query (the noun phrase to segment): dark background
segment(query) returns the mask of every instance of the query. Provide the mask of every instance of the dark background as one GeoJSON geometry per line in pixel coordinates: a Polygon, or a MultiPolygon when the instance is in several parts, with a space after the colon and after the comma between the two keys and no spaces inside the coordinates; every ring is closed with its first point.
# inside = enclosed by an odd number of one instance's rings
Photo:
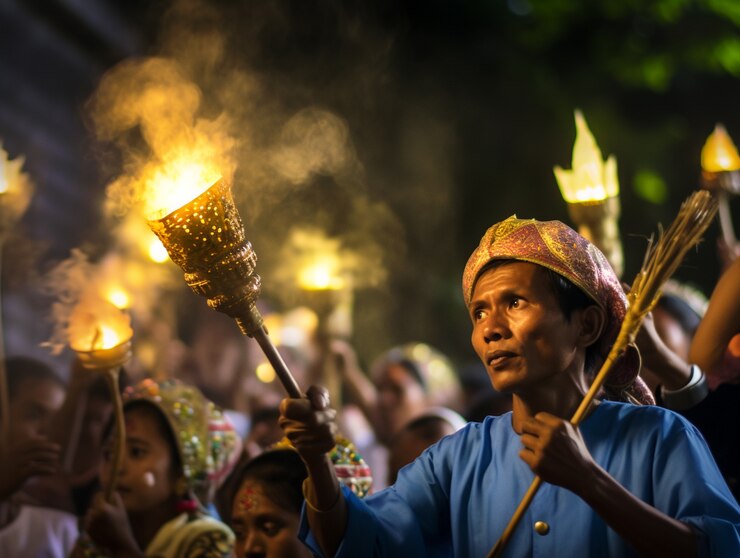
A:
{"type": "MultiPolygon", "coordinates": [[[[621,229],[626,255],[625,280],[634,276],[641,263],[648,236],[673,218],[682,200],[698,185],[700,148],[718,121],[739,139],[740,5],[732,0],[652,0],[307,1],[303,0],[170,2],[139,0],[1,0],[0,11],[0,138],[11,157],[26,156],[25,168],[37,186],[33,203],[4,250],[3,289],[7,353],[44,353],[36,346],[47,337],[49,299],[39,291],[39,278],[74,247],[85,246],[100,254],[110,237],[101,210],[106,185],[117,172],[110,147],[97,143],[87,125],[86,103],[103,74],[125,58],[159,55],[179,58],[218,35],[226,53],[218,65],[193,74],[208,101],[218,89],[218,73],[237,70],[253,76],[260,92],[249,98],[251,114],[270,114],[261,122],[279,124],[304,107],[319,107],[345,119],[362,172],[350,188],[329,176],[316,176],[301,188],[250,199],[248,172],[237,173],[240,209],[258,255],[267,299],[280,300],[270,285],[279,247],[290,224],[318,222],[334,235],[358,231],[383,251],[382,265],[388,277],[381,285],[356,293],[354,342],[365,360],[391,345],[411,340],[425,340],[450,354],[460,364],[470,360],[469,327],[458,284],[465,261],[488,226],[510,215],[569,221],[552,172],[553,164],[569,168],[574,136],[573,109],[582,109],[605,156],[616,154],[621,188],[621,229]],[[360,223],[354,197],[359,190],[376,223],[360,223]]],[[[689,256],[676,275],[709,293],[718,276],[714,225],[702,247],[689,256]]],[[[183,290],[180,311],[205,302],[183,290]]]]}

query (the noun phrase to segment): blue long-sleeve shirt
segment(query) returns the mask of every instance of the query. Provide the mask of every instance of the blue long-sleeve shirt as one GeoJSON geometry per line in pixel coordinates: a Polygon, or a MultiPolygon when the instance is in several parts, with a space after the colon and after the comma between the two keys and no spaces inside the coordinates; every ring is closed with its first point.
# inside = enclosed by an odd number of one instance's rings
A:
{"type": "MultiPolygon", "coordinates": [[[[488,417],[481,423],[473,423],[429,448],[414,462],[401,470],[395,485],[361,501],[347,489],[348,523],[337,557],[397,556],[405,558],[425,556],[485,557],[501,535],[535,475],[518,456],[522,446],[509,413],[498,417],[488,417]]],[[[700,433],[687,420],[663,408],[603,402],[579,426],[581,433],[594,460],[632,494],[672,517],[690,524],[698,531],[698,556],[740,557],[740,510],[722,477],[700,433]]],[[[508,544],[504,557],[596,556],[603,557],[637,556],[636,552],[579,497],[567,490],[544,482],[508,544]],[[549,531],[541,536],[533,527],[538,520],[547,523],[549,531]]],[[[309,529],[304,513],[300,536],[316,555],[322,555],[309,529]]]]}

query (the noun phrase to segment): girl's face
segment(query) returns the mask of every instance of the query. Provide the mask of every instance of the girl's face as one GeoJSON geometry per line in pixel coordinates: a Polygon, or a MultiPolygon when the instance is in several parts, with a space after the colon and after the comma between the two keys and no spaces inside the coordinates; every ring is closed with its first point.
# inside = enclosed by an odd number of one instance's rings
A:
{"type": "Polygon", "coordinates": [[[259,482],[248,478],[241,485],[233,504],[232,515],[232,528],[236,536],[235,549],[235,557],[240,558],[308,558],[312,555],[297,537],[299,525],[299,513],[285,510],[268,498],[259,482]]]}
{"type": "MultiPolygon", "coordinates": [[[[121,461],[121,467],[116,487],[128,512],[139,512],[149,510],[171,502],[173,506],[177,500],[175,487],[178,475],[174,468],[171,444],[162,429],[164,425],[156,409],[142,406],[125,411],[126,445],[121,461]]],[[[100,471],[101,484],[106,485],[112,472],[111,465],[115,443],[115,429],[106,439],[100,471]]]]}

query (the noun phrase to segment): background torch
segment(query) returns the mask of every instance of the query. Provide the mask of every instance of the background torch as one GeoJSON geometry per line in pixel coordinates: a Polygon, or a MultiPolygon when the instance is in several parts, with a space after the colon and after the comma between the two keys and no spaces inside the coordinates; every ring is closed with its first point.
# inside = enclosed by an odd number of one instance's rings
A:
{"type": "Polygon", "coordinates": [[[319,348],[321,357],[315,366],[319,377],[314,379],[327,387],[331,400],[337,406],[341,406],[342,382],[330,345],[334,338],[348,339],[352,333],[352,303],[353,295],[350,268],[355,257],[349,252],[341,249],[340,240],[328,238],[320,231],[294,231],[292,242],[296,257],[292,260],[299,262],[296,281],[301,300],[317,314],[316,342],[319,348]]]}
{"type": "MultiPolygon", "coordinates": [[[[186,203],[169,212],[166,203],[155,210],[166,215],[160,218],[149,219],[148,223],[153,232],[159,237],[173,262],[182,268],[186,282],[196,294],[206,297],[208,306],[235,319],[243,333],[256,339],[289,395],[296,398],[302,396],[300,388],[269,338],[256,304],[260,293],[261,283],[259,276],[255,273],[257,256],[251,245],[247,240],[241,219],[233,200],[229,184],[222,178],[217,176],[212,180],[201,181],[210,187],[186,203]]],[[[203,173],[196,173],[196,177],[204,177],[203,173]]],[[[193,183],[192,174],[188,180],[193,183]]]]}
{"type": "Polygon", "coordinates": [[[580,111],[576,110],[575,115],[577,133],[572,155],[572,170],[567,171],[558,166],[554,167],[554,173],[564,199],[568,205],[569,215],[578,228],[578,232],[599,248],[604,254],[618,276],[622,276],[624,265],[623,249],[619,235],[618,219],[620,214],[619,189],[616,166],[616,160],[613,155],[603,162],[601,152],[580,111]]]}
{"type": "Polygon", "coordinates": [[[114,407],[116,441],[111,466],[111,475],[105,489],[105,498],[109,502],[116,487],[122,455],[125,450],[125,424],[121,397],[119,387],[119,375],[121,368],[131,358],[131,339],[133,332],[129,324],[129,317],[116,307],[107,304],[103,306],[98,305],[97,309],[78,305],[70,316],[69,329],[69,338],[70,346],[76,353],[83,367],[94,372],[102,374],[106,377],[114,407]]]}
{"type": "Polygon", "coordinates": [[[736,249],[737,241],[731,216],[729,196],[740,194],[740,158],[736,147],[723,126],[718,124],[712,134],[708,137],[701,153],[702,177],[702,187],[715,193],[718,199],[719,209],[718,209],[720,224],[724,241],[728,249],[732,252],[736,249]]]}

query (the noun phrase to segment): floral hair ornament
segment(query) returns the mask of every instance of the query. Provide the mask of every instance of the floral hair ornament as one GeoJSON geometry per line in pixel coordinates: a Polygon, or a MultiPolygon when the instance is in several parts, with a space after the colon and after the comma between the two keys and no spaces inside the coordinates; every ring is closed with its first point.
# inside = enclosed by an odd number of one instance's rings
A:
{"type": "MultiPolygon", "coordinates": [[[[515,215],[490,227],[485,234],[466,264],[462,280],[463,295],[466,305],[470,303],[474,286],[482,270],[493,260],[515,260],[533,263],[551,270],[573,283],[605,311],[607,320],[602,334],[598,342],[598,352],[603,363],[619,332],[627,310],[627,299],[620,282],[612,268],[600,250],[571,228],[559,221],[539,221],[532,219],[518,219],[515,215]]],[[[641,362],[639,353],[635,344],[630,344],[612,367],[604,386],[608,398],[644,404],[654,404],[654,398],[638,374],[641,362]]]]}
{"type": "Polygon", "coordinates": [[[174,379],[159,381],[145,379],[136,385],[126,389],[123,395],[124,409],[135,402],[144,401],[153,405],[163,414],[175,438],[182,465],[185,487],[190,494],[197,497],[201,503],[206,503],[210,497],[210,491],[225,479],[235,464],[241,447],[241,442],[231,423],[220,408],[206,398],[197,388],[174,379]]]}

